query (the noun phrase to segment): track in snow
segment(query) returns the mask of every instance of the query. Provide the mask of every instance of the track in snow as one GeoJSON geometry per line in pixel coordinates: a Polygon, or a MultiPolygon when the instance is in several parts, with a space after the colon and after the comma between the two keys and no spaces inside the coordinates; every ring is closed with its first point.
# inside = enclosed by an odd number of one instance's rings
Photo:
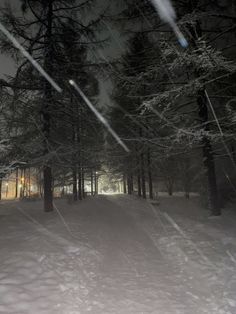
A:
{"type": "Polygon", "coordinates": [[[0,205],[0,313],[26,314],[30,313],[41,314],[61,313],[65,314],[90,313],[98,314],[161,313],[165,314],[178,313],[236,313],[236,276],[235,265],[231,258],[235,256],[234,245],[236,233],[229,231],[227,218],[217,221],[207,221],[205,213],[193,202],[178,198],[174,199],[160,198],[160,206],[154,206],[147,202],[133,197],[121,196],[102,196],[88,199],[75,205],[69,205],[63,200],[57,202],[57,206],[72,232],[72,236],[65,227],[56,212],[46,214],[41,212],[41,202],[23,203],[11,202],[0,205]],[[218,239],[212,236],[218,234],[218,239]],[[222,237],[226,242],[222,243],[222,237]]]}

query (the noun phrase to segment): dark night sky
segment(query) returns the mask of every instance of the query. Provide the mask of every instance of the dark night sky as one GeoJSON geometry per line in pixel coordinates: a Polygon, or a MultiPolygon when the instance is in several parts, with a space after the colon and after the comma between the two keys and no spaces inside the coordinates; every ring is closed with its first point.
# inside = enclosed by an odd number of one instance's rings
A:
{"type": "MultiPolygon", "coordinates": [[[[5,55],[1,54],[0,55],[0,77],[4,77],[6,75],[14,75],[16,69],[13,62],[11,58],[5,55]]],[[[10,3],[15,9],[17,8],[19,4],[19,0],[8,0],[4,2],[6,3],[10,3]]]]}
{"type": "MultiPolygon", "coordinates": [[[[109,36],[111,40],[109,45],[103,50],[99,52],[100,56],[104,56],[106,60],[113,58],[119,55],[124,51],[124,47],[122,35],[116,30],[112,29],[112,34],[110,29],[109,31],[105,24],[104,27],[104,32],[102,33],[105,37],[109,36]]],[[[6,74],[7,75],[14,75],[16,68],[12,59],[6,55],[0,54],[0,77],[4,78],[6,74]]],[[[100,83],[101,91],[101,100],[106,103],[110,101],[109,97],[107,96],[110,91],[111,87],[109,83],[105,83],[101,81],[100,83]]],[[[15,10],[19,10],[19,6],[20,0],[7,0],[6,3],[10,3],[15,10]]],[[[103,7],[106,6],[109,0],[99,0],[99,7],[103,7]]],[[[118,2],[118,7],[120,4],[118,2]]]]}

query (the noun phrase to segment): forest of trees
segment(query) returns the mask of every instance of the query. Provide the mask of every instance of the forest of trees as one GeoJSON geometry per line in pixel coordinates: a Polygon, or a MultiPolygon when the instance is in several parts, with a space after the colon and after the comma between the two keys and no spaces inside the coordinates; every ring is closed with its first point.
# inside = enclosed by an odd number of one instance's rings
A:
{"type": "Polygon", "coordinates": [[[222,206],[236,194],[236,95],[235,91],[236,65],[236,6],[233,0],[193,0],[173,1],[177,13],[179,26],[189,43],[188,48],[182,48],[178,43],[170,27],[161,21],[149,0],[139,0],[111,1],[101,9],[96,0],[22,0],[19,12],[6,5],[1,7],[1,22],[56,82],[63,89],[63,93],[58,93],[2,34],[0,47],[3,54],[12,57],[16,66],[16,74],[0,80],[1,94],[1,127],[0,132],[1,154],[0,161],[2,178],[14,170],[35,167],[43,174],[44,211],[53,211],[53,186],[70,182],[73,186],[73,201],[85,198],[84,182],[89,179],[95,190],[96,173],[105,165],[117,176],[123,177],[125,192],[151,198],[156,197],[160,183],[171,196],[175,190],[184,191],[187,199],[191,191],[200,193],[213,215],[220,215],[222,206]],[[69,79],[73,79],[93,103],[98,106],[129,149],[129,154],[115,141],[69,84],[69,79]],[[100,81],[109,86],[110,104],[100,104],[100,81]],[[114,51],[119,46],[120,52],[113,55],[102,54],[110,45],[114,51]]]}

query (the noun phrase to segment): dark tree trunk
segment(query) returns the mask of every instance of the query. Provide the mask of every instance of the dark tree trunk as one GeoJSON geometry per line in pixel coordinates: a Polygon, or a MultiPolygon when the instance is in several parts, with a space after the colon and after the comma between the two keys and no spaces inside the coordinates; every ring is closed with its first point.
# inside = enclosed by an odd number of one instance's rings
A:
{"type": "Polygon", "coordinates": [[[42,178],[42,172],[40,168],[39,175],[39,192],[41,199],[43,197],[43,193],[42,178]]]}
{"type": "Polygon", "coordinates": [[[203,142],[203,153],[204,165],[206,169],[207,176],[208,182],[209,204],[210,209],[213,215],[219,215],[222,213],[221,212],[218,200],[218,192],[216,178],[215,169],[215,165],[212,148],[210,141],[207,137],[204,137],[203,142]]]}
{"type": "Polygon", "coordinates": [[[189,199],[190,198],[190,194],[189,191],[185,190],[185,195],[186,199],[189,199]]]}
{"type": "MultiPolygon", "coordinates": [[[[72,138],[74,151],[72,155],[73,157],[72,163],[73,165],[72,171],[73,191],[73,200],[76,201],[78,200],[78,181],[77,183],[78,176],[78,169],[77,164],[78,158],[77,154],[78,140],[78,128],[76,118],[76,114],[74,114],[73,124],[72,131],[72,138]]],[[[70,101],[70,105],[72,109],[73,107],[74,112],[77,113],[78,107],[78,106],[76,102],[74,102],[73,94],[71,94],[70,101]]]]}
{"type": "Polygon", "coordinates": [[[98,178],[97,173],[96,171],[94,177],[95,191],[95,195],[99,194],[98,193],[98,178]]]}
{"type": "Polygon", "coordinates": [[[82,170],[81,172],[80,162],[79,164],[78,179],[78,194],[79,200],[82,200],[83,197],[82,192],[82,170]]]}
{"type": "Polygon", "coordinates": [[[30,198],[31,196],[31,169],[29,166],[28,173],[28,194],[30,198]]]}
{"type": "Polygon", "coordinates": [[[183,169],[182,167],[183,174],[182,179],[183,187],[185,194],[186,199],[189,199],[190,197],[191,184],[192,182],[190,172],[190,160],[188,157],[183,160],[183,169]]]}
{"type": "MultiPolygon", "coordinates": [[[[219,215],[222,213],[221,212],[218,199],[218,193],[217,186],[215,169],[215,165],[212,147],[210,140],[207,136],[208,135],[204,135],[202,141],[203,158],[204,164],[206,171],[208,187],[208,191],[209,207],[211,211],[212,215],[219,215]]],[[[199,94],[197,99],[199,110],[199,117],[201,118],[202,122],[204,125],[204,131],[207,132],[209,131],[208,117],[208,113],[207,100],[205,96],[204,90],[202,90],[199,94]]]]}
{"type": "Polygon", "coordinates": [[[173,186],[171,182],[169,182],[168,187],[168,192],[169,196],[172,196],[173,194],[173,186]]]}
{"type": "Polygon", "coordinates": [[[132,194],[131,183],[131,178],[130,173],[127,177],[127,182],[128,194],[131,195],[132,194]]]}
{"type": "Polygon", "coordinates": [[[123,175],[123,191],[125,195],[127,192],[126,181],[126,177],[127,176],[123,175]]]}
{"type": "Polygon", "coordinates": [[[78,196],[77,183],[77,171],[76,167],[75,167],[72,172],[73,182],[73,200],[76,201],[78,200],[78,196]]]}
{"type": "Polygon", "coordinates": [[[137,177],[137,182],[138,196],[140,196],[140,198],[142,194],[141,189],[141,182],[140,167],[140,157],[139,155],[137,146],[135,147],[136,155],[136,161],[137,177]]]}
{"type": "Polygon", "coordinates": [[[138,195],[139,196],[141,197],[142,196],[142,192],[141,179],[141,170],[140,172],[141,166],[140,158],[138,155],[137,159],[138,157],[137,162],[137,173],[138,171],[137,179],[138,195]]]}
{"type": "Polygon", "coordinates": [[[44,166],[43,172],[44,180],[44,208],[45,212],[48,212],[53,210],[53,200],[52,183],[52,176],[51,167],[44,166]]]}
{"type": "MultiPolygon", "coordinates": [[[[220,215],[221,213],[218,198],[217,184],[216,180],[215,165],[212,147],[210,139],[207,135],[204,135],[202,141],[203,160],[204,166],[206,170],[208,190],[209,207],[211,211],[212,215],[220,215]]],[[[203,124],[204,131],[209,132],[209,125],[208,112],[207,101],[204,88],[198,92],[197,100],[199,111],[199,116],[203,124]]],[[[194,47],[197,47],[196,42],[203,35],[200,22],[196,21],[194,25],[190,24],[189,29],[192,36],[192,43],[194,47]]],[[[189,8],[191,12],[195,9],[195,3],[189,2],[190,7],[189,8]]],[[[196,71],[196,77],[200,76],[200,71],[196,71]]]]}
{"type": "Polygon", "coordinates": [[[16,173],[15,188],[15,198],[19,197],[18,196],[18,168],[16,169],[16,173]]]}
{"type": "Polygon", "coordinates": [[[133,175],[132,173],[130,176],[130,185],[131,195],[133,193],[134,189],[133,175]]]}
{"type": "Polygon", "coordinates": [[[91,196],[95,195],[94,194],[94,188],[93,177],[94,179],[93,175],[93,171],[91,171],[91,196]]]}
{"type": "Polygon", "coordinates": [[[234,162],[236,165],[236,152],[234,144],[231,145],[231,150],[234,162]]]}
{"type": "MultiPolygon", "coordinates": [[[[141,182],[142,196],[145,200],[146,198],[146,186],[145,169],[145,163],[144,158],[143,147],[141,147],[142,150],[140,156],[140,168],[141,182]]],[[[140,127],[139,134],[140,132],[140,137],[144,136],[143,135],[142,129],[140,127]]]]}
{"type": "MultiPolygon", "coordinates": [[[[142,197],[140,196],[142,196],[141,185],[141,178],[139,173],[138,173],[137,180],[138,192],[138,196],[142,197]]],[[[139,170],[137,171],[139,172],[139,170]]]]}
{"type": "Polygon", "coordinates": [[[0,200],[2,200],[2,177],[0,180],[0,200]]]}
{"type": "Polygon", "coordinates": [[[153,199],[153,183],[152,178],[151,163],[151,157],[150,150],[148,147],[147,158],[148,170],[148,174],[149,190],[149,198],[152,199],[153,199]]]}
{"type": "Polygon", "coordinates": [[[23,197],[27,196],[26,195],[26,170],[24,167],[23,172],[23,197]]]}
{"type": "Polygon", "coordinates": [[[142,196],[145,200],[146,198],[146,185],[145,170],[144,156],[142,152],[141,155],[141,164],[140,162],[141,170],[140,168],[141,176],[141,182],[142,192],[142,196]]]}
{"type": "MultiPolygon", "coordinates": [[[[52,88],[49,82],[45,81],[44,90],[44,104],[42,110],[43,129],[44,141],[44,155],[47,155],[49,152],[50,138],[51,118],[50,113],[50,109],[52,101],[52,88]]],[[[52,75],[53,70],[52,66],[53,62],[52,34],[53,9],[52,0],[48,0],[47,7],[46,22],[45,20],[46,25],[45,42],[45,58],[44,67],[46,71],[50,75],[52,75]]],[[[44,185],[44,211],[47,212],[53,211],[53,201],[52,178],[52,171],[50,163],[49,164],[48,160],[44,166],[43,173],[44,181],[43,179],[44,185]]]]}
{"type": "Polygon", "coordinates": [[[98,187],[98,183],[99,177],[97,175],[96,180],[96,193],[98,196],[99,192],[98,187]]]}
{"type": "Polygon", "coordinates": [[[84,199],[86,195],[85,194],[85,186],[84,182],[85,184],[84,180],[85,182],[84,175],[84,169],[83,166],[81,171],[82,173],[82,195],[84,199]]]}
{"type": "Polygon", "coordinates": [[[190,178],[188,181],[188,177],[189,177],[188,175],[184,184],[185,197],[188,199],[190,198],[190,178]]]}

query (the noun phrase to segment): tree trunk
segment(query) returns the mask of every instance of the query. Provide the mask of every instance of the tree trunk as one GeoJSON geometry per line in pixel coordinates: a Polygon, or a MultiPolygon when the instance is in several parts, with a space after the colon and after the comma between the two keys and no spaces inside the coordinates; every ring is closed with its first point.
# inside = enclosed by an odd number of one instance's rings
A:
{"type": "Polygon", "coordinates": [[[139,155],[137,146],[135,147],[136,155],[136,161],[137,177],[137,182],[138,196],[142,197],[141,196],[142,194],[141,191],[141,182],[140,167],[140,157],[139,155]]]}
{"type": "MultiPolygon", "coordinates": [[[[44,137],[44,155],[47,156],[49,152],[50,138],[51,120],[50,109],[52,101],[52,87],[49,82],[45,80],[44,87],[44,104],[42,108],[42,113],[43,127],[42,129],[44,137]]],[[[46,72],[50,75],[52,75],[53,69],[52,65],[53,63],[52,33],[53,8],[52,0],[48,0],[47,5],[46,21],[45,22],[46,26],[45,39],[45,54],[44,67],[46,72]]],[[[52,177],[52,171],[51,166],[49,161],[47,160],[44,166],[43,172],[44,198],[44,211],[47,212],[53,211],[53,200],[52,177]]]]}
{"type": "Polygon", "coordinates": [[[43,192],[42,177],[42,172],[40,168],[39,175],[39,192],[41,199],[43,196],[43,192]]]}
{"type": "Polygon", "coordinates": [[[138,196],[142,197],[140,196],[142,196],[141,187],[141,178],[139,173],[137,176],[137,180],[138,192],[138,196]]]}
{"type": "Polygon", "coordinates": [[[78,194],[79,200],[82,200],[83,197],[82,192],[82,173],[80,163],[79,161],[79,165],[78,178],[78,194]]]}
{"type": "Polygon", "coordinates": [[[184,184],[185,197],[188,199],[190,198],[190,179],[188,175],[187,178],[184,180],[186,180],[184,184]]]}
{"type": "Polygon", "coordinates": [[[130,185],[131,195],[134,191],[134,185],[133,178],[133,174],[131,174],[130,177],[130,185]]]}
{"type": "Polygon", "coordinates": [[[28,194],[30,198],[31,196],[31,169],[29,166],[28,173],[28,194]]]}
{"type": "MultiPolygon", "coordinates": [[[[218,191],[217,186],[215,169],[215,165],[212,147],[209,137],[206,135],[204,135],[202,140],[203,160],[206,171],[208,187],[208,195],[209,207],[211,211],[212,215],[216,215],[216,216],[221,214],[221,212],[218,199],[218,191]]],[[[202,122],[204,125],[204,130],[207,134],[208,130],[209,132],[208,115],[207,100],[205,96],[204,90],[202,90],[199,94],[197,100],[198,105],[199,109],[199,117],[201,118],[202,122]]]]}
{"type": "Polygon", "coordinates": [[[204,165],[206,170],[208,182],[209,203],[209,207],[211,211],[212,215],[216,215],[216,216],[221,214],[221,212],[218,199],[218,192],[216,178],[215,170],[215,166],[212,148],[210,141],[208,138],[204,137],[203,142],[203,153],[204,165]]]}
{"type": "Polygon", "coordinates": [[[231,150],[234,162],[236,165],[236,152],[234,144],[234,142],[231,146],[231,150]]]}
{"type": "Polygon", "coordinates": [[[0,200],[2,200],[2,177],[0,180],[0,200]]]}
{"type": "MultiPolygon", "coordinates": [[[[205,94],[205,89],[201,89],[198,93],[197,100],[199,111],[199,116],[203,124],[203,128],[206,133],[203,137],[202,142],[203,160],[204,166],[206,170],[208,190],[208,195],[209,207],[211,211],[212,215],[216,215],[217,216],[221,214],[218,198],[217,182],[216,181],[215,165],[212,147],[211,142],[208,136],[206,135],[210,128],[209,127],[208,111],[206,95],[205,94]]],[[[197,48],[196,41],[203,36],[200,22],[196,20],[195,26],[191,25],[189,27],[193,40],[193,46],[197,48]]],[[[200,71],[196,71],[196,77],[200,76],[200,71]]],[[[189,8],[193,11],[194,7],[189,8]]],[[[190,7],[192,4],[190,1],[190,7]]]]}
{"type": "Polygon", "coordinates": [[[91,171],[91,196],[95,195],[94,194],[94,192],[93,185],[94,185],[93,180],[93,171],[91,171]]]}
{"type": "MultiPolygon", "coordinates": [[[[77,183],[78,175],[78,169],[77,165],[78,157],[78,150],[77,152],[78,144],[78,128],[76,118],[76,114],[74,114],[72,130],[72,135],[73,147],[74,151],[72,155],[73,160],[72,161],[73,166],[72,171],[73,192],[73,200],[76,201],[78,200],[78,181],[77,183]]],[[[74,112],[77,113],[78,107],[77,103],[75,102],[74,101],[73,94],[71,94],[70,101],[70,107],[73,108],[74,112]]]]}
{"type": "Polygon", "coordinates": [[[131,195],[132,194],[131,185],[131,177],[129,173],[127,177],[127,182],[128,194],[131,195]]]}
{"type": "Polygon", "coordinates": [[[81,171],[82,173],[82,197],[85,198],[85,185],[84,182],[85,184],[84,180],[85,182],[84,175],[84,169],[83,166],[81,171]]]}
{"type": "Polygon", "coordinates": [[[44,208],[45,212],[48,212],[53,210],[53,201],[52,184],[52,176],[51,167],[47,167],[45,165],[43,171],[44,181],[44,185],[43,183],[44,189],[44,208]]]}
{"type": "Polygon", "coordinates": [[[148,170],[148,174],[149,190],[149,198],[152,199],[153,199],[153,185],[152,178],[151,163],[151,159],[150,148],[148,148],[147,157],[148,170]]]}
{"type": "Polygon", "coordinates": [[[144,156],[142,152],[141,155],[141,164],[140,162],[141,170],[140,168],[141,176],[141,182],[142,192],[142,196],[145,200],[146,198],[146,184],[145,171],[144,156]]]}
{"type": "Polygon", "coordinates": [[[73,200],[76,201],[78,200],[78,196],[77,183],[77,171],[76,167],[75,167],[72,172],[73,188],[73,200]]]}
{"type": "Polygon", "coordinates": [[[26,193],[26,170],[24,167],[23,172],[23,197],[27,196],[26,195],[25,191],[26,193]]]}
{"type": "Polygon", "coordinates": [[[126,177],[124,174],[123,177],[123,190],[124,194],[127,194],[126,179],[126,177]]]}
{"type": "MultiPolygon", "coordinates": [[[[144,156],[143,149],[145,148],[141,147],[142,150],[140,156],[140,170],[141,180],[142,196],[145,200],[146,198],[146,184],[145,171],[145,167],[144,156]]],[[[142,128],[139,129],[140,136],[141,138],[143,134],[142,129],[142,128]]]]}
{"type": "Polygon", "coordinates": [[[172,196],[173,194],[173,187],[172,183],[169,183],[168,188],[168,192],[169,196],[172,196]]]}
{"type": "Polygon", "coordinates": [[[15,188],[15,198],[19,197],[18,196],[18,168],[16,169],[16,173],[15,188]]]}
{"type": "Polygon", "coordinates": [[[98,185],[99,176],[97,174],[96,177],[96,194],[98,195],[99,194],[98,185]]]}
{"type": "Polygon", "coordinates": [[[94,180],[95,188],[95,195],[99,194],[98,193],[98,181],[97,172],[95,172],[94,180]]]}

